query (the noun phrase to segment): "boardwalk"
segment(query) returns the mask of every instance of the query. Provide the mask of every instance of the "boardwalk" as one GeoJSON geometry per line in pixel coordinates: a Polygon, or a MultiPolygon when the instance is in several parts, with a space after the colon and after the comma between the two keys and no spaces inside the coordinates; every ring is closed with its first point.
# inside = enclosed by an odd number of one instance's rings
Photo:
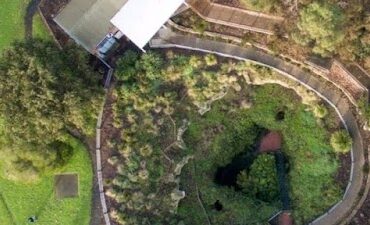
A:
{"type": "Polygon", "coordinates": [[[257,32],[272,35],[270,34],[274,34],[275,26],[279,26],[284,20],[282,17],[274,16],[269,15],[253,11],[236,8],[231,7],[214,3],[212,3],[208,0],[188,0],[187,3],[192,9],[195,12],[201,17],[207,21],[214,23],[242,29],[257,32]]]}
{"type": "Polygon", "coordinates": [[[307,73],[298,67],[293,65],[278,58],[251,48],[242,48],[236,45],[203,39],[191,36],[180,35],[168,30],[163,29],[158,34],[150,43],[152,48],[179,48],[199,51],[209,53],[213,53],[222,56],[241,60],[250,61],[268,67],[293,80],[298,82],[307,88],[313,91],[334,108],[338,114],[344,125],[351,135],[353,139],[353,144],[351,153],[352,163],[350,180],[342,200],[323,215],[311,223],[313,225],[334,225],[340,222],[350,214],[357,202],[361,192],[361,187],[363,183],[364,172],[362,169],[365,161],[364,156],[364,149],[361,134],[355,118],[351,111],[348,103],[344,97],[334,88],[322,83],[318,78],[307,73]]]}

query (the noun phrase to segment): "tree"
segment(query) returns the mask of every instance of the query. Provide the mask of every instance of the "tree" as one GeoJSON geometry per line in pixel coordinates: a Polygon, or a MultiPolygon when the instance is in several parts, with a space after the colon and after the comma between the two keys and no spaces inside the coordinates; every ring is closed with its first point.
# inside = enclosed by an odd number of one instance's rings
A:
{"type": "Polygon", "coordinates": [[[0,59],[0,112],[4,119],[7,129],[8,136],[20,141],[49,143],[62,135],[67,127],[72,128],[76,128],[89,133],[88,126],[93,127],[93,124],[88,124],[95,116],[96,109],[100,106],[95,103],[100,99],[102,91],[98,85],[99,75],[89,68],[87,56],[78,48],[70,47],[64,51],[60,51],[53,43],[40,40],[28,40],[25,42],[15,42],[12,47],[6,51],[0,59]]]}
{"type": "Polygon", "coordinates": [[[325,2],[313,2],[304,8],[300,13],[300,19],[297,25],[298,30],[299,31],[293,34],[293,39],[298,43],[304,45],[313,45],[313,52],[319,54],[323,56],[327,56],[336,52],[336,48],[344,40],[343,23],[345,22],[345,18],[343,13],[341,9],[336,5],[325,2]]]}
{"type": "Polygon", "coordinates": [[[271,202],[275,200],[278,196],[278,183],[276,171],[275,166],[275,160],[273,155],[267,154],[262,154],[256,158],[250,168],[249,172],[243,171],[238,175],[237,180],[237,184],[242,190],[244,192],[259,199],[267,202],[271,202]]]}
{"type": "Polygon", "coordinates": [[[0,112],[2,120],[2,137],[0,141],[1,151],[7,158],[7,168],[17,177],[28,174],[32,177],[48,168],[53,168],[63,165],[71,154],[70,149],[63,141],[68,130],[77,130],[86,135],[94,134],[95,121],[102,98],[102,90],[99,84],[99,75],[89,67],[87,55],[82,50],[73,46],[67,46],[62,52],[51,42],[36,39],[13,43],[10,49],[6,50],[0,58],[0,112]]]}
{"type": "Polygon", "coordinates": [[[332,134],[330,141],[331,145],[336,153],[346,153],[350,151],[352,145],[352,141],[351,137],[347,131],[345,130],[340,130],[342,131],[337,131],[332,134]]]}
{"type": "Polygon", "coordinates": [[[370,14],[368,13],[364,3],[360,1],[354,1],[347,6],[345,11],[347,20],[351,22],[346,25],[345,34],[345,38],[342,45],[338,50],[340,55],[344,60],[362,62],[366,63],[366,59],[370,57],[370,14]]]}

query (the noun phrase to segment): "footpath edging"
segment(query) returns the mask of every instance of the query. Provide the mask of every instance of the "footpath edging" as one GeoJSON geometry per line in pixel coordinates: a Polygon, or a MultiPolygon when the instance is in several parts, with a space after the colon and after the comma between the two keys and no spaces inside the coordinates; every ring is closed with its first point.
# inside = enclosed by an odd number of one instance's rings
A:
{"type": "MultiPolygon", "coordinates": [[[[309,70],[335,85],[339,89],[346,95],[348,99],[355,107],[358,103],[352,94],[343,87],[336,82],[329,79],[330,69],[320,67],[314,64],[308,60],[303,62],[293,59],[293,58],[283,54],[278,55],[281,59],[290,61],[295,65],[309,70]]],[[[209,31],[205,31],[202,33],[195,31],[191,28],[185,27],[176,23],[171,20],[167,21],[168,26],[178,31],[186,33],[193,35],[204,35],[210,37],[210,38],[221,39],[231,43],[240,44],[243,42],[241,38],[237,37],[209,31]]],[[[260,44],[246,42],[245,44],[251,47],[254,47],[260,50],[269,54],[275,54],[268,47],[260,44]]],[[[362,88],[363,92],[368,94],[367,90],[351,73],[347,71],[348,74],[354,83],[362,88]]],[[[345,67],[338,61],[333,59],[332,65],[335,63],[340,65],[343,69],[345,67]]],[[[363,69],[360,66],[359,69],[363,69]]]]}
{"type": "Polygon", "coordinates": [[[238,46],[226,43],[198,38],[196,37],[177,34],[167,29],[162,29],[157,36],[150,43],[151,48],[179,48],[198,51],[207,53],[211,53],[230,58],[246,61],[250,61],[260,65],[268,67],[299,83],[314,92],[331,105],[335,110],[343,123],[344,127],[349,131],[353,139],[353,145],[351,151],[351,170],[350,179],[343,197],[344,198],[331,208],[324,214],[310,223],[312,225],[332,225],[337,224],[349,216],[352,210],[355,206],[358,200],[363,182],[364,172],[362,169],[365,161],[363,144],[361,134],[356,119],[350,110],[350,106],[344,97],[331,88],[324,86],[317,77],[308,74],[298,67],[293,65],[278,58],[250,48],[242,48],[238,46]]]}
{"type": "Polygon", "coordinates": [[[105,93],[104,100],[101,107],[97,120],[96,129],[96,166],[98,185],[100,198],[105,225],[111,225],[111,223],[106,202],[103,179],[102,169],[101,154],[101,129],[103,121],[103,117],[104,109],[106,102],[108,94],[108,90],[110,83],[112,75],[113,75],[114,69],[110,66],[104,61],[102,59],[102,61],[109,69],[106,80],[104,85],[105,93]]]}

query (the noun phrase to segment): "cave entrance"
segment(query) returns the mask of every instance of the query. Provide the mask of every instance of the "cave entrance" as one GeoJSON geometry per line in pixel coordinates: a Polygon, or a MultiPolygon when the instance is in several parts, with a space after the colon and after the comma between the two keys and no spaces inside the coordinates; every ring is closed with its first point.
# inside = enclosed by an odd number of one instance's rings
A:
{"type": "Polygon", "coordinates": [[[234,157],[231,163],[223,167],[219,167],[216,172],[215,177],[215,183],[219,185],[233,187],[236,189],[234,190],[240,190],[240,188],[237,184],[237,177],[240,172],[245,169],[247,169],[250,167],[258,153],[248,150],[234,157]]]}
{"type": "Polygon", "coordinates": [[[285,118],[285,112],[284,111],[280,111],[276,114],[275,119],[278,121],[283,121],[285,118]]]}
{"type": "Polygon", "coordinates": [[[214,207],[217,211],[221,211],[223,208],[223,207],[222,203],[218,200],[214,203],[214,207]]]}

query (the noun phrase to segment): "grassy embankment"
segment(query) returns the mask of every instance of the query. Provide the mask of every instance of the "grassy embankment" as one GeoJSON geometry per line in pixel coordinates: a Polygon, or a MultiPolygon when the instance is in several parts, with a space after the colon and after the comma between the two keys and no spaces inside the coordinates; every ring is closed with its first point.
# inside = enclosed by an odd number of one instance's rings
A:
{"type": "MultiPolygon", "coordinates": [[[[27,218],[32,215],[36,215],[38,218],[37,224],[44,225],[72,225],[76,224],[87,225],[90,220],[92,173],[91,162],[88,154],[84,146],[79,141],[67,136],[67,141],[73,148],[75,153],[68,163],[64,167],[59,170],[49,174],[44,174],[38,182],[29,184],[13,182],[0,177],[0,218],[1,224],[13,225],[23,224],[27,223],[27,218]],[[56,172],[61,173],[77,173],[79,177],[79,197],[71,199],[57,200],[54,196],[54,175],[56,172]]],[[[27,0],[2,0],[0,3],[0,52],[7,48],[14,40],[22,40],[24,37],[24,20],[25,10],[29,1],[27,0]]],[[[51,38],[39,15],[35,14],[33,21],[33,37],[49,39],[51,38]]]]}
{"type": "MultiPolygon", "coordinates": [[[[20,40],[24,38],[24,17],[26,8],[29,0],[1,0],[0,5],[0,52],[9,46],[12,41],[16,40],[20,40]]],[[[50,37],[48,32],[42,21],[40,15],[36,14],[33,20],[33,29],[34,37],[43,38],[49,39],[50,37]]]]}

